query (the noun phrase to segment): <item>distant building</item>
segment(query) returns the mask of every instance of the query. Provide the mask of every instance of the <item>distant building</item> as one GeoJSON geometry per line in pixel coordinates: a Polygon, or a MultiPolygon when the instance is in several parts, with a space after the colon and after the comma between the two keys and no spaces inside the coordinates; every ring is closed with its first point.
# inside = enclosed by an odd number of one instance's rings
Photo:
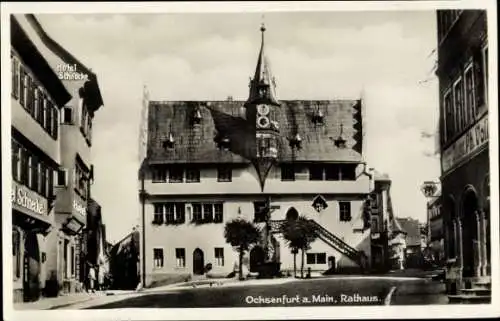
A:
{"type": "Polygon", "coordinates": [[[391,181],[388,175],[379,173],[375,170],[374,185],[374,189],[370,195],[371,219],[371,243],[372,265],[372,271],[385,272],[390,269],[390,255],[389,238],[391,234],[391,222],[394,218],[390,193],[391,181]]]}
{"type": "Polygon", "coordinates": [[[414,268],[423,267],[422,237],[421,239],[421,225],[419,221],[415,219],[409,218],[397,218],[398,223],[401,228],[405,233],[406,248],[405,251],[405,268],[414,268]]]}
{"type": "Polygon", "coordinates": [[[402,228],[398,219],[394,217],[390,222],[391,226],[390,228],[389,243],[389,253],[390,251],[389,260],[390,269],[395,270],[403,270],[405,267],[407,242],[406,238],[408,233],[402,228]]]}
{"type": "Polygon", "coordinates": [[[139,264],[140,246],[140,233],[136,228],[133,231],[121,240],[113,245],[109,252],[109,272],[111,276],[111,287],[114,289],[136,289],[136,288],[140,281],[140,268],[139,264]]]}
{"type": "Polygon", "coordinates": [[[439,194],[430,199],[427,205],[427,214],[428,244],[428,248],[431,256],[434,262],[439,263],[444,263],[443,260],[445,259],[444,246],[444,234],[443,221],[442,210],[441,195],[439,194]]]}
{"type": "Polygon", "coordinates": [[[491,279],[489,184],[490,166],[489,160],[488,101],[488,48],[487,15],[486,10],[437,10],[438,60],[436,73],[439,79],[440,101],[440,125],[442,208],[443,225],[445,229],[445,249],[447,261],[447,283],[449,292],[454,293],[480,279],[487,282],[491,279]]]}
{"type": "MultiPolygon", "coordinates": [[[[362,100],[277,100],[275,81],[264,54],[264,28],[262,28],[262,42],[254,77],[251,81],[249,97],[245,102],[231,99],[223,101],[146,101],[147,115],[147,154],[140,171],[141,196],[144,238],[143,267],[145,285],[193,275],[204,274],[208,262],[212,265],[211,275],[226,276],[238,269],[256,271],[263,263],[272,262],[280,264],[282,272],[293,270],[293,255],[279,233],[279,226],[286,219],[295,219],[301,214],[312,220],[322,235],[307,252],[305,266],[319,272],[330,269],[351,270],[369,269],[371,261],[370,226],[370,214],[365,212],[365,202],[373,184],[362,157],[363,131],[362,100]],[[265,231],[261,243],[252,248],[244,260],[244,267],[239,267],[237,253],[224,238],[224,224],[238,216],[252,222],[265,231]]],[[[140,147],[144,152],[144,138],[140,147]]]]}

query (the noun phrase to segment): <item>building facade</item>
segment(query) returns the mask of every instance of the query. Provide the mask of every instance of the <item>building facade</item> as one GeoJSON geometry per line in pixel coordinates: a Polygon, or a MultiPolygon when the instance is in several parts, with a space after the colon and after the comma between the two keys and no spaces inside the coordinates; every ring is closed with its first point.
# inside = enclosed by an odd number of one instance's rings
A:
{"type": "Polygon", "coordinates": [[[46,273],[48,268],[47,255],[50,250],[47,246],[47,236],[55,230],[55,201],[54,176],[60,165],[61,159],[59,146],[61,138],[58,118],[60,110],[70,99],[70,95],[37,46],[35,39],[31,38],[16,17],[11,17],[11,62],[12,84],[11,93],[12,141],[12,191],[13,285],[15,302],[37,300],[41,294],[45,284],[46,273]]]}
{"type": "Polygon", "coordinates": [[[453,293],[463,287],[470,287],[471,282],[490,277],[489,176],[488,93],[488,43],[486,10],[437,10],[438,31],[438,65],[436,73],[439,79],[440,99],[440,126],[442,205],[447,265],[447,282],[449,292],[453,293]]]}
{"type": "MultiPolygon", "coordinates": [[[[52,139],[50,143],[52,163],[37,162],[36,155],[25,160],[20,158],[20,169],[27,165],[33,174],[29,174],[28,181],[39,180],[29,183],[41,186],[46,182],[46,188],[40,187],[39,192],[45,193],[50,201],[52,228],[44,238],[45,250],[41,256],[42,265],[40,281],[47,295],[57,295],[60,289],[67,292],[76,291],[80,282],[78,276],[80,235],[86,220],[87,202],[89,195],[91,173],[92,166],[90,160],[91,130],[94,113],[103,103],[96,76],[67,51],[51,38],[47,34],[34,15],[28,14],[12,15],[12,21],[20,31],[12,35],[12,43],[19,43],[24,36],[31,43],[31,47],[25,51],[39,52],[40,58],[31,58],[27,65],[41,63],[39,79],[25,72],[25,68],[13,69],[20,72],[16,75],[13,71],[13,78],[19,79],[19,92],[24,94],[24,98],[19,98],[19,104],[24,104],[33,121],[23,126],[32,131],[40,127],[44,128],[52,139]],[[54,75],[58,81],[62,97],[51,98],[50,93],[40,85],[47,78],[46,74],[54,75]]],[[[13,133],[17,128],[16,124],[18,116],[13,112],[13,133]]],[[[13,111],[17,111],[17,100],[13,100],[13,111]]],[[[37,139],[47,139],[41,133],[37,139]]]]}
{"type": "Polygon", "coordinates": [[[374,181],[374,188],[370,197],[371,217],[371,244],[372,266],[372,270],[380,273],[387,272],[390,268],[390,257],[389,238],[391,234],[392,221],[394,217],[392,206],[390,199],[390,193],[391,181],[388,175],[375,172],[374,181]]]}
{"type": "Polygon", "coordinates": [[[427,233],[428,247],[429,253],[433,262],[442,265],[445,259],[444,246],[444,232],[443,223],[442,210],[441,193],[431,198],[427,204],[427,233]]]}
{"type": "Polygon", "coordinates": [[[305,266],[321,272],[332,267],[341,270],[370,268],[370,215],[365,212],[365,201],[374,184],[362,158],[362,100],[278,100],[272,75],[264,53],[264,27],[262,27],[262,41],[254,77],[250,83],[250,92],[247,101],[146,101],[147,115],[147,133],[141,142],[143,150],[146,135],[146,157],[139,172],[143,223],[143,282],[145,286],[182,275],[204,274],[206,265],[211,263],[210,275],[226,276],[240,268],[250,271],[265,260],[273,260],[280,264],[282,271],[293,270],[293,255],[278,232],[281,221],[303,215],[312,220],[320,233],[320,237],[307,252],[305,266]],[[224,239],[224,227],[227,222],[238,217],[248,220],[267,232],[268,243],[256,245],[244,256],[244,267],[238,267],[238,254],[224,239]]]}
{"type": "Polygon", "coordinates": [[[126,236],[121,240],[112,245],[108,252],[109,252],[109,273],[111,277],[110,286],[114,289],[136,289],[140,281],[140,233],[138,229],[134,227],[133,231],[126,236]]]}

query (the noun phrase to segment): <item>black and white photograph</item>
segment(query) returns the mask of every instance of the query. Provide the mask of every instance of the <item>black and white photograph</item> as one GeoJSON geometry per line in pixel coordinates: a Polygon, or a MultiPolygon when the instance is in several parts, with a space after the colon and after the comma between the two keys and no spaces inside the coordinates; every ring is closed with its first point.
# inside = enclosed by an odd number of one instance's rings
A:
{"type": "Polygon", "coordinates": [[[49,3],[45,6],[2,2],[2,129],[3,295],[7,321],[54,316],[67,320],[230,318],[239,319],[372,316],[366,310],[385,318],[499,316],[498,293],[499,283],[497,19],[495,1],[333,1],[329,3],[282,2],[184,3],[49,3]]]}

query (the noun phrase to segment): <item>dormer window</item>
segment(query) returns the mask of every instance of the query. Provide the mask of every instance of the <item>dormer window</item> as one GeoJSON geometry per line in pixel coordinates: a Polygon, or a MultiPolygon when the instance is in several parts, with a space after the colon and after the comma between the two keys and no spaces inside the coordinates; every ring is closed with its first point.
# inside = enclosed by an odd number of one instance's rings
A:
{"type": "Polygon", "coordinates": [[[167,138],[163,143],[163,147],[165,148],[172,149],[174,147],[175,141],[174,137],[173,136],[172,132],[170,132],[167,138]]]}
{"type": "Polygon", "coordinates": [[[292,149],[296,149],[300,150],[302,146],[302,139],[301,137],[298,133],[289,140],[290,146],[292,149]]]}
{"type": "Polygon", "coordinates": [[[312,204],[313,208],[319,213],[328,207],[328,205],[326,201],[323,196],[319,195],[315,197],[312,204]]]}
{"type": "Polygon", "coordinates": [[[229,150],[230,146],[230,140],[229,138],[225,136],[221,136],[218,134],[217,134],[214,139],[217,145],[220,150],[225,150],[225,151],[229,150]]]}
{"type": "Polygon", "coordinates": [[[324,123],[324,115],[322,110],[320,110],[319,105],[314,111],[312,116],[312,120],[315,125],[323,125],[324,123]]]}
{"type": "Polygon", "coordinates": [[[192,117],[192,121],[194,125],[197,125],[201,123],[202,118],[200,110],[197,107],[194,112],[192,117]]]}
{"type": "Polygon", "coordinates": [[[343,136],[343,124],[341,124],[340,127],[340,132],[339,136],[335,139],[334,138],[334,143],[337,148],[345,148],[346,146],[346,141],[343,136]]]}

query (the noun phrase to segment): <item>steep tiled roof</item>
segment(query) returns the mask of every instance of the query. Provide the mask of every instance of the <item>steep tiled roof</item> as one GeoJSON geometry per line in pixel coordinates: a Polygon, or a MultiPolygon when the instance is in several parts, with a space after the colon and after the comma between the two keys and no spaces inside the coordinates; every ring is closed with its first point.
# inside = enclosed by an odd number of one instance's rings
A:
{"type": "Polygon", "coordinates": [[[409,218],[396,218],[396,219],[402,228],[406,233],[407,234],[406,239],[407,246],[421,246],[420,227],[418,220],[416,220],[409,218]]]}
{"type": "MultiPolygon", "coordinates": [[[[255,132],[255,125],[245,121],[244,101],[150,101],[148,115],[148,160],[149,164],[172,163],[248,163],[256,153],[255,132]],[[229,138],[229,150],[220,150],[214,139],[216,135],[229,138]],[[192,124],[192,117],[198,109],[201,115],[201,124],[192,124]],[[170,133],[175,141],[172,148],[164,147],[170,133]]],[[[320,101],[300,100],[286,100],[281,102],[279,120],[280,134],[279,161],[320,161],[361,162],[362,140],[361,100],[324,100],[320,101]],[[311,116],[318,107],[324,113],[324,125],[317,125],[312,122],[311,116]],[[302,148],[298,151],[291,148],[288,141],[297,133],[302,137],[302,148]],[[333,140],[339,136],[341,126],[343,126],[343,137],[346,141],[346,148],[337,148],[333,140]]]]}

